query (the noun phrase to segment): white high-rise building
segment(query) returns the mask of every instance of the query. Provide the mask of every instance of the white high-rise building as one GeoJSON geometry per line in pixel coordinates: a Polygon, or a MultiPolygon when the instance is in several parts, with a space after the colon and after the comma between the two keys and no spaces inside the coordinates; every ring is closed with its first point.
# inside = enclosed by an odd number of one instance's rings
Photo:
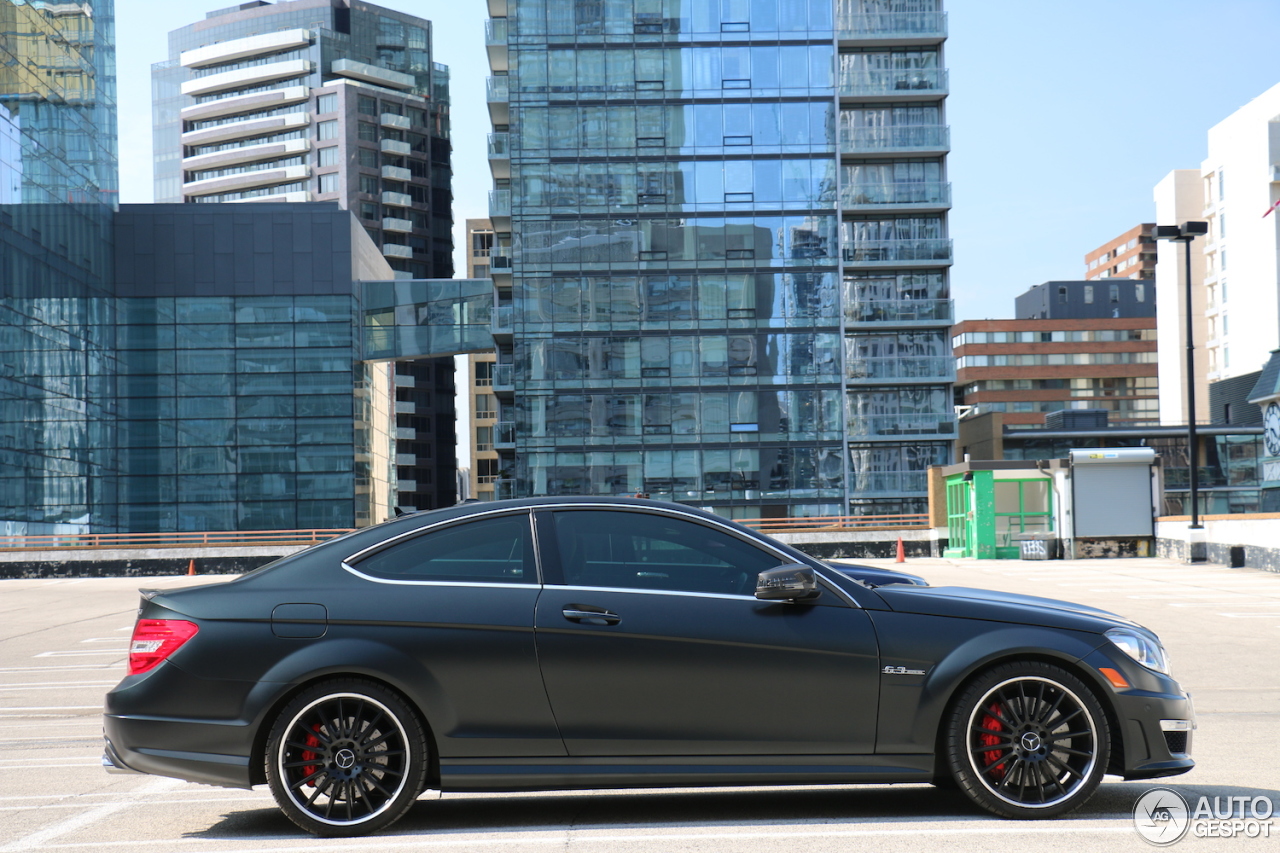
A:
{"type": "MultiPolygon", "coordinates": [[[[1263,216],[1280,195],[1280,88],[1277,84],[1208,130],[1208,152],[1197,177],[1189,169],[1172,172],[1156,187],[1157,223],[1166,225],[1196,219],[1210,223],[1209,234],[1192,242],[1192,277],[1197,375],[1202,378],[1199,388],[1259,371],[1280,343],[1280,211],[1263,216]]],[[[1180,245],[1163,243],[1157,267],[1157,292],[1161,309],[1158,329],[1162,421],[1166,423],[1185,422],[1185,381],[1174,380],[1185,372],[1185,319],[1184,262],[1180,245]]],[[[1198,393],[1200,419],[1208,418],[1208,395],[1198,393]]]]}

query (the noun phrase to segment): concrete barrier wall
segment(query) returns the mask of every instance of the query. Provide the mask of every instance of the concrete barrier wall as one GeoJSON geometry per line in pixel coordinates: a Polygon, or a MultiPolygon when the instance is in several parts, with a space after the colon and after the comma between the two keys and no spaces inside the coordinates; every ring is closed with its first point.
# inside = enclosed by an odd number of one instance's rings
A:
{"type": "Polygon", "coordinates": [[[846,530],[826,532],[793,532],[783,533],[765,532],[770,536],[818,559],[866,559],[895,557],[898,537],[902,537],[905,557],[941,557],[946,543],[947,530],[925,529],[901,530],[846,530]]]}
{"type": "MultiPolygon", "coordinates": [[[[1210,563],[1280,572],[1280,513],[1202,516],[1204,558],[1210,563]]],[[[1157,556],[1186,561],[1192,553],[1193,543],[1189,516],[1158,518],[1155,524],[1157,556]]]]}
{"type": "Polygon", "coordinates": [[[29,578],[52,578],[141,577],[186,575],[194,559],[196,575],[218,575],[239,574],[253,570],[309,546],[254,546],[250,547],[232,547],[129,549],[74,549],[39,551],[0,551],[0,579],[29,578]]]}

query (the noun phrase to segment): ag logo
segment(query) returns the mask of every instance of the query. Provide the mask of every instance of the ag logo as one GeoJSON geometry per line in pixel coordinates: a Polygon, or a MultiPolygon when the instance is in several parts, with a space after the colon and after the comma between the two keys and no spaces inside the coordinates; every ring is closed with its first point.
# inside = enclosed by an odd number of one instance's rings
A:
{"type": "Polygon", "coordinates": [[[1158,846],[1170,845],[1182,839],[1187,833],[1190,822],[1190,812],[1187,802],[1178,792],[1165,788],[1154,788],[1143,794],[1138,800],[1134,809],[1135,828],[1146,841],[1158,846]]]}

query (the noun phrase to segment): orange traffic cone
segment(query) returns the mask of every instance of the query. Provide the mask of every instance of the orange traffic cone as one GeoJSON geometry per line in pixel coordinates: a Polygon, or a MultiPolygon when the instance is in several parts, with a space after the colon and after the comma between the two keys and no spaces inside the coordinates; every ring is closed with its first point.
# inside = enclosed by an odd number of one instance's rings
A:
{"type": "Polygon", "coordinates": [[[895,563],[905,563],[905,556],[903,540],[900,535],[897,540],[895,563]]]}
{"type": "Polygon", "coordinates": [[[187,575],[192,576],[196,575],[195,561],[192,558],[189,562],[189,565],[187,575]]]}

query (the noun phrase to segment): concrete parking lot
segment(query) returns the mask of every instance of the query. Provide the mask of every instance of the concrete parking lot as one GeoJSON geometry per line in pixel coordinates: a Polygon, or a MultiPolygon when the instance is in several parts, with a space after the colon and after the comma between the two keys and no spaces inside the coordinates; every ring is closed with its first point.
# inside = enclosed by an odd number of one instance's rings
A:
{"type": "MultiPolygon", "coordinates": [[[[1133,828],[1132,810],[1138,797],[1155,784],[1168,785],[1194,803],[1198,797],[1265,796],[1280,807],[1280,669],[1274,658],[1280,642],[1280,574],[1205,565],[1189,566],[1159,559],[1031,562],[917,560],[903,566],[939,585],[977,586],[1078,601],[1132,617],[1159,632],[1170,652],[1175,674],[1194,695],[1199,721],[1193,748],[1199,766],[1188,775],[1157,783],[1107,781],[1084,810],[1057,822],[1010,822],[980,814],[958,794],[923,786],[645,791],[487,795],[425,795],[407,817],[381,837],[335,842],[305,837],[276,810],[267,792],[218,789],[152,777],[112,776],[99,769],[101,696],[122,676],[140,586],[188,586],[193,578],[0,581],[0,851],[155,850],[223,851],[381,850],[648,851],[918,850],[931,849],[987,851],[1014,845],[1025,851],[1150,850],[1133,828]]],[[[1199,850],[1273,847],[1276,839],[1188,837],[1176,846],[1199,850]]]]}

